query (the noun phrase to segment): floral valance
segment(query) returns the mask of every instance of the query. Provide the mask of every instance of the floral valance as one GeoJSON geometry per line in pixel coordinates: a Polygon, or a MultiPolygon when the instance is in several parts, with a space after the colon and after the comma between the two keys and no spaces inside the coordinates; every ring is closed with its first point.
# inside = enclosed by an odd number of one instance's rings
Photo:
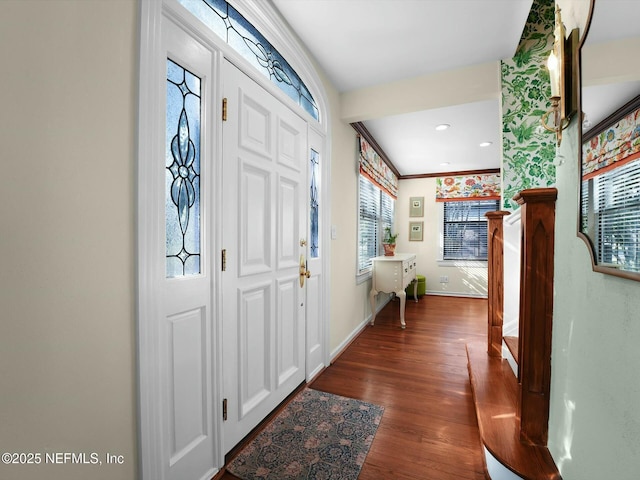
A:
{"type": "Polygon", "coordinates": [[[454,201],[477,200],[499,200],[501,189],[500,174],[487,174],[483,175],[453,176],[443,177],[436,177],[436,201],[454,201]]]}
{"type": "Polygon", "coordinates": [[[398,178],[394,173],[363,137],[358,135],[359,141],[360,163],[360,172],[368,178],[376,185],[396,200],[398,191],[398,178]]]}
{"type": "Polygon", "coordinates": [[[636,109],[611,127],[606,129],[583,144],[583,179],[586,180],[618,167],[640,157],[640,109],[636,109]]]}

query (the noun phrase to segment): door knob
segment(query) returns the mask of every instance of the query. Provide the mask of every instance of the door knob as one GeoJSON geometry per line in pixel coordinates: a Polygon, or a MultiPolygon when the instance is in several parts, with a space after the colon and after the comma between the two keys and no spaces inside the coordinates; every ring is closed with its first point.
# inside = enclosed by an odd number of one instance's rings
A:
{"type": "Polygon", "coordinates": [[[311,274],[311,272],[307,270],[307,264],[304,255],[301,255],[300,258],[299,270],[300,280],[300,288],[304,287],[305,279],[306,278],[310,278],[311,274]]]}

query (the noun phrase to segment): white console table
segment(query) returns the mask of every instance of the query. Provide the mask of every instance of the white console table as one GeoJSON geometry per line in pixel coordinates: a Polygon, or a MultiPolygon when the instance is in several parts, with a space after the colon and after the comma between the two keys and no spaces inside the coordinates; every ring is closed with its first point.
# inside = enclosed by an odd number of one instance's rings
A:
{"type": "MultiPolygon", "coordinates": [[[[370,292],[370,298],[372,313],[372,318],[370,324],[374,325],[376,313],[376,297],[379,292],[391,293],[395,293],[400,300],[400,320],[402,329],[406,327],[405,316],[406,295],[405,290],[410,283],[416,279],[416,270],[417,266],[415,254],[407,254],[397,253],[393,256],[381,256],[373,258],[372,288],[370,292]]],[[[414,298],[417,302],[417,281],[414,281],[414,298]]]]}

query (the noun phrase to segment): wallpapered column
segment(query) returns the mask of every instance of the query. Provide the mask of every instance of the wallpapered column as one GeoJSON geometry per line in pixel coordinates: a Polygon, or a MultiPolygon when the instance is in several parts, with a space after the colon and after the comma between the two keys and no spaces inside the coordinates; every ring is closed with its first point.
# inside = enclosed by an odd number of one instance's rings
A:
{"type": "Polygon", "coordinates": [[[501,61],[503,144],[502,177],[503,205],[504,210],[515,210],[518,206],[512,199],[515,194],[525,189],[554,186],[556,175],[554,162],[555,154],[555,136],[542,128],[540,118],[550,107],[551,92],[546,62],[553,45],[553,33],[555,0],[534,0],[515,56],[510,60],[501,61]]]}

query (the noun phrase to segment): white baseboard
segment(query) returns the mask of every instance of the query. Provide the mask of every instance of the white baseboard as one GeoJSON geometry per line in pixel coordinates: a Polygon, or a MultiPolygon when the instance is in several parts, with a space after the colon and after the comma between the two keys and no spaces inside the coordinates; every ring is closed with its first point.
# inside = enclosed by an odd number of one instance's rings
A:
{"type": "Polygon", "coordinates": [[[371,316],[366,319],[354,329],[350,335],[333,350],[331,351],[330,356],[330,362],[332,363],[335,359],[363,329],[369,324],[371,316]]]}
{"type": "Polygon", "coordinates": [[[480,298],[487,299],[488,298],[487,294],[475,293],[463,292],[437,291],[427,290],[425,294],[435,296],[452,296],[461,297],[476,298],[480,298]]]}
{"type": "MultiPolygon", "coordinates": [[[[330,362],[332,363],[335,359],[361,332],[366,326],[370,323],[372,315],[370,313],[361,323],[357,325],[355,329],[346,337],[344,341],[340,343],[337,347],[330,352],[330,362]]],[[[377,307],[376,314],[380,312],[391,300],[394,297],[390,296],[385,302],[383,302],[377,307]]]]}

